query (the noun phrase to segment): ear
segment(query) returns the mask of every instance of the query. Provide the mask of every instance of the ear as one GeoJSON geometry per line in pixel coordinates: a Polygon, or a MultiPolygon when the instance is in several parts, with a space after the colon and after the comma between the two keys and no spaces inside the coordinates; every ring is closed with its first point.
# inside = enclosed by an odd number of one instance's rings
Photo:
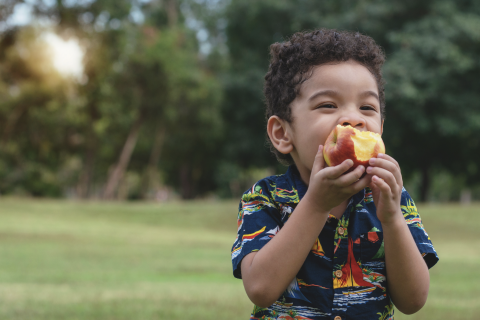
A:
{"type": "Polygon", "coordinates": [[[273,145],[280,153],[285,154],[289,154],[293,149],[293,141],[291,135],[291,129],[289,124],[286,120],[281,119],[277,116],[272,116],[268,119],[267,126],[267,132],[270,139],[273,145]]]}

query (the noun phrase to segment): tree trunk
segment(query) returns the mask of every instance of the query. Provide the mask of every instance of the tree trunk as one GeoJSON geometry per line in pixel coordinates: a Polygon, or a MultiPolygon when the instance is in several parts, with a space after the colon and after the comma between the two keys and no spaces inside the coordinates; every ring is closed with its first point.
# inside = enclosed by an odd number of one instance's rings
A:
{"type": "Polygon", "coordinates": [[[77,189],[78,196],[83,199],[89,198],[90,192],[90,186],[91,186],[94,169],[97,147],[96,136],[92,125],[88,130],[87,137],[85,155],[84,165],[80,177],[77,189]]]}
{"type": "Polygon", "coordinates": [[[65,9],[62,0],[56,0],[57,10],[58,15],[59,19],[59,25],[62,25],[60,24],[65,23],[65,9]]]}
{"type": "Polygon", "coordinates": [[[148,192],[152,186],[157,187],[153,184],[158,181],[158,172],[157,167],[160,159],[161,151],[165,139],[166,131],[165,126],[159,126],[156,131],[155,140],[153,144],[148,166],[145,171],[144,180],[142,184],[142,189],[141,194],[143,199],[147,199],[148,192]]]}
{"type": "Polygon", "coordinates": [[[430,186],[431,180],[429,167],[430,166],[426,165],[422,167],[421,177],[420,196],[420,201],[422,202],[426,202],[427,200],[430,189],[430,186]]]}
{"type": "Polygon", "coordinates": [[[192,184],[191,171],[188,165],[187,164],[183,164],[180,169],[180,179],[181,195],[183,199],[192,199],[193,197],[193,188],[192,184]]]}
{"type": "Polygon", "coordinates": [[[114,199],[117,188],[119,183],[122,178],[127,167],[136,144],[138,138],[138,134],[145,118],[140,114],[137,119],[133,125],[129,133],[123,148],[120,155],[118,162],[110,174],[107,182],[103,197],[105,199],[114,199]]]}
{"type": "Polygon", "coordinates": [[[84,164],[79,180],[77,189],[77,193],[80,198],[84,199],[90,196],[92,180],[93,180],[94,169],[97,152],[98,145],[97,144],[97,136],[94,127],[95,122],[99,119],[99,113],[97,107],[96,108],[97,102],[92,100],[88,107],[88,112],[90,124],[87,128],[85,148],[85,157],[84,164]]]}
{"type": "Polygon", "coordinates": [[[178,20],[178,16],[177,5],[176,0],[167,0],[166,3],[166,8],[168,21],[169,27],[173,27],[177,25],[178,20]]]}
{"type": "Polygon", "coordinates": [[[463,205],[470,205],[471,203],[472,198],[472,194],[470,189],[464,189],[461,191],[460,198],[460,203],[463,205]]]}

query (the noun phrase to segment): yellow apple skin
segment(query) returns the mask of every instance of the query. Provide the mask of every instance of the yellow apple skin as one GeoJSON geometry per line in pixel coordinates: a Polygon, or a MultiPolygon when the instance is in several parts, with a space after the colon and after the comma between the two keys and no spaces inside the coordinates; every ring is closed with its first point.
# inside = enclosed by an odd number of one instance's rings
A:
{"type": "Polygon", "coordinates": [[[337,166],[347,159],[351,159],[354,164],[346,173],[350,172],[360,165],[367,167],[370,158],[375,157],[380,153],[385,153],[385,147],[380,135],[376,133],[366,131],[362,132],[350,126],[345,126],[337,125],[328,136],[324,146],[323,152],[324,158],[328,166],[337,166]]]}

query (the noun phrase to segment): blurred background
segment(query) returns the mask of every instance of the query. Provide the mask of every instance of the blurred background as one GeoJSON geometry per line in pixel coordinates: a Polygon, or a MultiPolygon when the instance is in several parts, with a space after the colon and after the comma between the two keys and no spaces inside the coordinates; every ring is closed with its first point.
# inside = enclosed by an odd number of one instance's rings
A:
{"type": "Polygon", "coordinates": [[[417,202],[426,227],[441,258],[439,265],[433,268],[430,300],[420,313],[411,317],[417,319],[478,319],[480,296],[477,279],[480,262],[480,217],[480,104],[480,1],[471,0],[355,0],[0,0],[0,241],[0,319],[246,319],[252,307],[239,280],[232,279],[229,252],[235,238],[238,197],[258,179],[285,171],[266,147],[262,86],[269,61],[268,46],[286,39],[295,32],[323,27],[357,31],[373,37],[385,50],[386,114],[384,136],[387,152],[399,161],[407,189],[417,202]]]}

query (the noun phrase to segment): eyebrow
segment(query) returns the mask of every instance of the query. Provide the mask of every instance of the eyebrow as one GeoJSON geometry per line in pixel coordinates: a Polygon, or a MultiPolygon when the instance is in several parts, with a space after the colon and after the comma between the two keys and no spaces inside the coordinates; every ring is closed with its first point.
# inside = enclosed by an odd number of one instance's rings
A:
{"type": "Polygon", "coordinates": [[[313,94],[313,95],[308,98],[308,101],[312,101],[313,100],[319,96],[338,96],[340,95],[339,92],[332,90],[324,90],[322,91],[318,91],[313,94]]]}
{"type": "MultiPolygon", "coordinates": [[[[320,96],[340,96],[340,94],[338,91],[330,90],[322,90],[324,91],[319,91],[314,93],[313,95],[308,98],[308,101],[311,101],[320,96]]],[[[365,91],[360,94],[360,97],[367,97],[371,96],[375,98],[379,101],[379,97],[378,94],[373,91],[369,90],[365,91]]]]}
{"type": "Polygon", "coordinates": [[[378,94],[373,91],[367,90],[369,91],[365,91],[360,94],[360,97],[367,97],[372,96],[378,100],[379,101],[380,101],[379,98],[378,94]]]}

